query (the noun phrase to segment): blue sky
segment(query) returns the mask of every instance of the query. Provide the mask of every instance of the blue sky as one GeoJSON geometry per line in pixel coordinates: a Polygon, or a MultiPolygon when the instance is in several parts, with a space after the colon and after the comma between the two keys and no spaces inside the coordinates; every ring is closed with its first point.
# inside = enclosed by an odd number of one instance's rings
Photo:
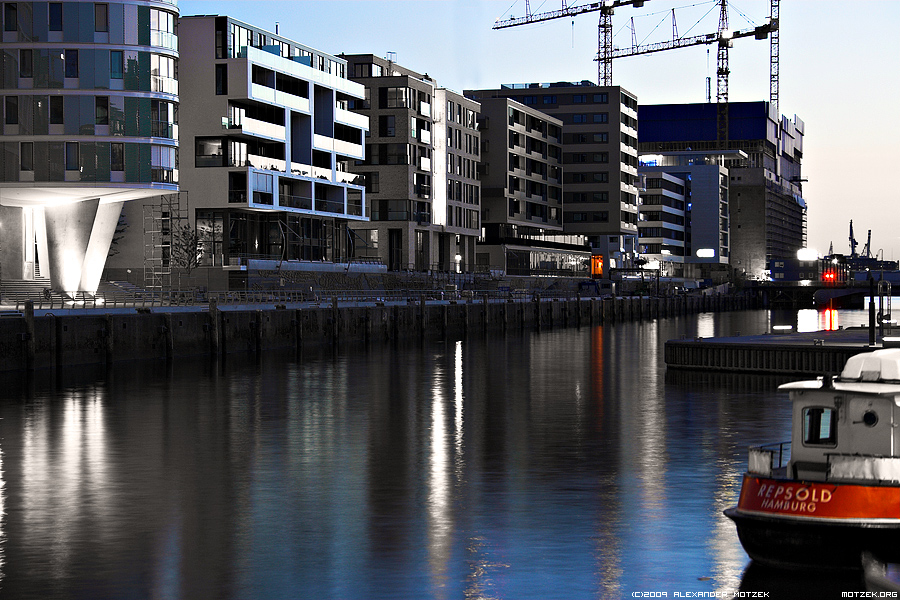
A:
{"type": "MultiPolygon", "coordinates": [[[[900,259],[900,189],[887,174],[897,168],[889,162],[892,141],[900,140],[900,35],[900,0],[782,0],[780,44],[780,112],[791,119],[795,114],[806,123],[804,158],[804,196],[809,207],[809,245],[824,253],[832,241],[836,252],[848,253],[849,219],[853,219],[860,250],[871,228],[873,252],[883,248],[885,258],[900,259]]],[[[525,0],[407,0],[249,1],[182,0],[179,4],[182,15],[221,13],[273,31],[278,21],[281,34],[328,53],[397,53],[397,63],[434,77],[440,85],[456,90],[495,87],[502,83],[597,80],[597,13],[497,31],[491,29],[495,20],[525,14],[525,0]]],[[[634,92],[643,104],[705,102],[707,75],[712,76],[715,94],[715,46],[696,47],[614,61],[612,82],[634,92]]],[[[648,0],[643,8],[619,7],[614,15],[615,46],[629,46],[632,38],[630,23],[633,17],[638,44],[672,39],[671,11],[674,7],[679,36],[715,32],[719,12],[715,0],[648,0]]],[[[734,102],[769,99],[769,42],[750,38],[736,40],[730,54],[729,96],[734,102]]],[[[736,0],[730,4],[729,26],[741,30],[768,21],[769,0],[736,0]]],[[[530,0],[533,13],[560,9],[560,0],[530,0]]],[[[586,4],[586,0],[569,0],[569,4],[586,4]]]]}

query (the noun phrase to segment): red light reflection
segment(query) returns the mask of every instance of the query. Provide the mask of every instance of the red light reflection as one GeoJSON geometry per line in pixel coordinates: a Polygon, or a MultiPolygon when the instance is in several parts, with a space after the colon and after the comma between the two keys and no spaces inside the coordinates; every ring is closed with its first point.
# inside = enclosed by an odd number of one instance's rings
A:
{"type": "Polygon", "coordinates": [[[839,327],[839,320],[838,311],[835,309],[825,309],[819,313],[819,329],[825,331],[836,331],[839,327]]]}

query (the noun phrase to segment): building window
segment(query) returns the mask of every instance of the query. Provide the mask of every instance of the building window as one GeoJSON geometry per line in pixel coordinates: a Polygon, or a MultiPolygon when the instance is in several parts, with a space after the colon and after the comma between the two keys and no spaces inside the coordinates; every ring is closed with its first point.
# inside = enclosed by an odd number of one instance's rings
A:
{"type": "Polygon", "coordinates": [[[66,170],[75,171],[80,170],[80,163],[79,142],[65,142],[65,148],[66,170]]]}
{"type": "Polygon", "coordinates": [[[110,143],[110,167],[111,171],[124,171],[124,143],[110,143]]]}
{"type": "Polygon", "coordinates": [[[48,26],[49,31],[62,31],[63,27],[62,10],[62,2],[53,2],[49,4],[49,17],[48,21],[49,27],[48,26]]]}
{"type": "Polygon", "coordinates": [[[20,142],[20,171],[34,171],[33,154],[33,142],[20,142]]]}
{"type": "Polygon", "coordinates": [[[365,174],[365,187],[367,193],[380,193],[380,172],[371,172],[365,174]]]}
{"type": "Polygon", "coordinates": [[[597,113],[593,115],[593,122],[596,123],[608,123],[608,113],[597,113]]]}
{"type": "Polygon", "coordinates": [[[64,96],[50,96],[49,101],[49,119],[50,124],[59,125],[64,124],[64,96]]]}
{"type": "Polygon", "coordinates": [[[608,104],[608,93],[598,93],[593,95],[593,102],[595,103],[608,104]]]}
{"type": "Polygon", "coordinates": [[[33,54],[31,49],[21,49],[19,52],[19,58],[20,62],[19,66],[20,70],[19,76],[22,78],[29,78],[33,77],[33,54]]]}
{"type": "Polygon", "coordinates": [[[225,158],[223,152],[223,144],[221,138],[197,138],[195,150],[195,167],[219,167],[225,165],[225,158]]]}
{"type": "Polygon", "coordinates": [[[79,51],[76,49],[68,49],[64,51],[65,67],[65,78],[79,78],[79,51]]]}
{"type": "Polygon", "coordinates": [[[215,90],[216,95],[227,95],[228,91],[228,87],[227,64],[215,64],[215,90]]]}
{"type": "Polygon", "coordinates": [[[13,32],[17,30],[17,3],[13,2],[8,2],[4,4],[4,30],[13,32]]]}
{"type": "Polygon", "coordinates": [[[14,125],[18,124],[18,96],[6,96],[5,103],[5,123],[8,125],[14,125]]]}
{"type": "Polygon", "coordinates": [[[543,96],[542,101],[543,99],[543,104],[547,105],[548,104],[557,104],[557,97],[554,95],[545,95],[547,96],[543,96]]]}
{"type": "Polygon", "coordinates": [[[109,98],[106,96],[97,96],[95,99],[95,125],[109,125],[109,98]]]}
{"type": "Polygon", "coordinates": [[[804,445],[823,446],[836,446],[837,426],[836,412],[833,408],[819,407],[803,408],[803,439],[804,445]]]}
{"type": "Polygon", "coordinates": [[[395,115],[383,115],[379,117],[379,135],[383,137],[395,137],[396,132],[395,123],[395,115]]]}
{"type": "Polygon", "coordinates": [[[95,22],[95,32],[108,32],[108,4],[96,3],[94,4],[95,22]]]}
{"type": "Polygon", "coordinates": [[[582,123],[587,123],[587,115],[583,114],[573,114],[572,117],[572,122],[577,124],[582,123]]]}
{"type": "Polygon", "coordinates": [[[124,79],[124,55],[122,50],[112,50],[110,53],[110,79],[124,79]]]}

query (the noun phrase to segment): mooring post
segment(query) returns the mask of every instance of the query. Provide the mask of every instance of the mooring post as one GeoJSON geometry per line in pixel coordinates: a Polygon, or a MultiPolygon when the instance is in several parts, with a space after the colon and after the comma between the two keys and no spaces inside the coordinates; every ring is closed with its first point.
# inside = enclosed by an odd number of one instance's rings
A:
{"type": "Polygon", "coordinates": [[[33,371],[35,367],[34,311],[33,300],[26,300],[24,313],[25,321],[25,334],[24,339],[25,343],[26,367],[27,371],[33,371]]]}

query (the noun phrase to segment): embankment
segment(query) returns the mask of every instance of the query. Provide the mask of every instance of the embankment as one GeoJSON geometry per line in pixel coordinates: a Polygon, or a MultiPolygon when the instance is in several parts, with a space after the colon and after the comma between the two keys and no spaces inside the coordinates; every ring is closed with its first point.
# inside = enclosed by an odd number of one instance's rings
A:
{"type": "Polygon", "coordinates": [[[477,295],[465,301],[414,301],[387,303],[341,303],[337,299],[313,305],[253,305],[218,307],[215,302],[189,310],[170,311],[164,308],[79,312],[62,310],[37,316],[29,303],[23,313],[7,314],[0,318],[0,370],[35,370],[66,366],[109,363],[131,360],[172,360],[180,357],[261,352],[280,349],[296,351],[357,342],[380,342],[400,339],[433,338],[457,339],[470,335],[528,329],[537,330],[651,319],[702,312],[752,309],[752,300],[744,296],[686,296],[655,298],[611,298],[581,297],[544,299],[498,300],[477,295]]]}

